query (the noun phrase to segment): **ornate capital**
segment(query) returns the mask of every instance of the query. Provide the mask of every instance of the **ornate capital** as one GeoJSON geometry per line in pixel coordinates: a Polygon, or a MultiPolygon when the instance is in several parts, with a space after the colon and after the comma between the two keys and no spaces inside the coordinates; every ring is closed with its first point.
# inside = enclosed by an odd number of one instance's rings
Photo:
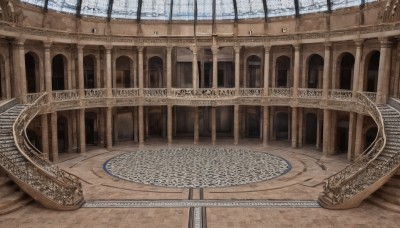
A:
{"type": "Polygon", "coordinates": [[[190,49],[193,53],[193,55],[196,55],[198,50],[198,49],[197,45],[193,44],[193,45],[189,47],[190,49]]]}
{"type": "Polygon", "coordinates": [[[167,53],[170,54],[172,53],[173,47],[174,46],[167,46],[166,49],[167,53]]]}
{"type": "Polygon", "coordinates": [[[293,46],[295,50],[296,51],[300,51],[301,47],[301,43],[297,43],[293,44],[293,46]]]}
{"type": "Polygon", "coordinates": [[[53,43],[52,41],[43,41],[43,44],[45,51],[49,51],[53,43]]]}
{"type": "Polygon", "coordinates": [[[77,44],[76,47],[79,53],[83,53],[83,48],[86,46],[82,44],[77,44]]]}
{"type": "Polygon", "coordinates": [[[23,48],[26,40],[22,38],[19,38],[14,41],[14,45],[15,45],[20,48],[23,48]]]}
{"type": "Polygon", "coordinates": [[[362,48],[363,42],[364,44],[364,39],[358,39],[354,40],[354,41],[356,45],[356,48],[362,48]]]}
{"type": "Polygon", "coordinates": [[[137,48],[139,54],[143,54],[144,48],[145,47],[139,46],[137,48]]]}
{"type": "Polygon", "coordinates": [[[219,51],[219,50],[218,46],[212,46],[211,49],[213,55],[217,55],[219,51]]]}
{"type": "Polygon", "coordinates": [[[107,52],[110,52],[112,50],[113,46],[111,45],[103,45],[107,52]]]}
{"type": "Polygon", "coordinates": [[[238,45],[235,45],[234,48],[235,53],[240,53],[240,51],[242,47],[238,45]]]}
{"type": "Polygon", "coordinates": [[[271,48],[271,45],[264,45],[264,50],[265,54],[269,53],[271,48]]]}
{"type": "Polygon", "coordinates": [[[392,44],[392,43],[389,37],[382,37],[378,38],[381,44],[381,48],[390,48],[392,44]]]}

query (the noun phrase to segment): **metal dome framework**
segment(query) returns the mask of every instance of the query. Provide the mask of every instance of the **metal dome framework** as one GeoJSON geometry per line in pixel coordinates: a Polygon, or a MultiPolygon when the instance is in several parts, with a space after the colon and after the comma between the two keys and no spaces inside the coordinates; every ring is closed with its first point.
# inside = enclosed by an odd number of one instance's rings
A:
{"type": "Polygon", "coordinates": [[[116,19],[127,19],[140,21],[145,20],[170,21],[189,21],[226,20],[257,19],[266,20],[273,17],[292,16],[297,16],[305,14],[323,12],[328,12],[339,9],[358,6],[362,7],[366,4],[378,1],[379,0],[20,0],[23,2],[43,8],[45,12],[52,10],[66,13],[75,14],[79,17],[84,16],[89,16],[107,18],[107,20],[116,19]]]}

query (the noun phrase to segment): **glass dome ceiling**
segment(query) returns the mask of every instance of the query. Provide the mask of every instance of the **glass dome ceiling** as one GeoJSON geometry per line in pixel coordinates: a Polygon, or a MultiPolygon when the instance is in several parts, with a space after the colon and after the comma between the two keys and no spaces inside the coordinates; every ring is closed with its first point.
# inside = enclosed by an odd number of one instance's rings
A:
{"type": "Polygon", "coordinates": [[[45,11],[50,10],[86,16],[104,17],[110,19],[162,20],[176,20],[180,21],[199,20],[229,20],[252,19],[264,19],[283,16],[290,16],[320,12],[329,12],[333,10],[350,7],[363,5],[367,3],[378,1],[379,0],[21,0],[22,2],[45,8],[45,11]]]}

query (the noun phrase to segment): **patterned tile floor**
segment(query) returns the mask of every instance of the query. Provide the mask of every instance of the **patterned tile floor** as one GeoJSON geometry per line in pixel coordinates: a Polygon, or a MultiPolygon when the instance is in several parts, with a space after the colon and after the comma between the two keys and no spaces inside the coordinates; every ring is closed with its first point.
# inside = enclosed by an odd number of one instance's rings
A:
{"type": "MultiPolygon", "coordinates": [[[[263,148],[259,141],[246,141],[242,140],[239,148],[265,152],[282,158],[291,164],[291,170],[284,174],[270,180],[229,187],[197,188],[176,188],[142,184],[124,180],[111,176],[104,171],[102,165],[108,160],[116,156],[140,150],[131,142],[117,145],[111,152],[100,148],[88,148],[88,152],[80,155],[74,154],[64,154],[59,157],[63,160],[59,166],[77,175],[82,179],[85,197],[88,201],[87,206],[102,203],[107,205],[103,207],[82,208],[76,211],[63,212],[48,210],[35,203],[9,215],[0,216],[0,227],[136,227],[145,228],[162,227],[173,228],[180,227],[184,228],[205,225],[209,228],[264,227],[397,227],[400,222],[400,215],[379,208],[367,202],[355,209],[334,211],[316,207],[304,207],[304,203],[315,206],[315,201],[322,190],[322,180],[346,165],[346,155],[339,155],[321,159],[321,152],[309,147],[298,149],[291,149],[289,143],[275,143],[271,146],[263,148]],[[298,202],[303,203],[303,207],[294,208],[286,206],[298,202]],[[126,207],[118,207],[118,201],[122,205],[126,207]]],[[[180,148],[193,146],[191,140],[175,140],[174,145],[165,147],[166,142],[162,140],[149,140],[143,149],[180,148]]],[[[217,145],[223,148],[232,147],[231,140],[219,140],[217,145]]],[[[209,140],[203,140],[200,147],[210,145],[209,140]]]]}

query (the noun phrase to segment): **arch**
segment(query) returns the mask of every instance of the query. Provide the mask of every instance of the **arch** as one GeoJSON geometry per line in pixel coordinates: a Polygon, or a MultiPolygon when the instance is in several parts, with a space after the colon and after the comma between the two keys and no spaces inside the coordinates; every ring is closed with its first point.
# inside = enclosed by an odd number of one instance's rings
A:
{"type": "Polygon", "coordinates": [[[163,59],[157,56],[152,56],[148,61],[148,79],[147,83],[149,88],[162,88],[164,84],[164,68],[163,59]]]}
{"type": "Polygon", "coordinates": [[[57,54],[59,55],[54,56],[52,60],[52,90],[65,90],[66,88],[66,75],[68,75],[67,71],[68,67],[68,62],[67,58],[63,55],[61,54],[57,54]]]}
{"type": "Polygon", "coordinates": [[[131,70],[132,60],[127,56],[124,55],[119,57],[115,60],[116,62],[116,79],[115,77],[116,88],[129,88],[131,83],[131,76],[132,68],[131,70]]]}
{"type": "Polygon", "coordinates": [[[39,78],[39,74],[40,76],[39,69],[39,58],[37,54],[33,52],[29,52],[25,54],[25,67],[26,75],[27,93],[34,93],[39,92],[39,83],[40,85],[39,78]]]}
{"type": "Polygon", "coordinates": [[[96,72],[96,59],[94,55],[88,55],[83,58],[84,72],[84,88],[87,89],[95,88],[96,82],[96,76],[95,78],[96,72]]]}
{"type": "Polygon", "coordinates": [[[288,112],[285,111],[281,111],[276,113],[275,123],[276,139],[279,140],[288,140],[289,138],[289,131],[288,129],[289,125],[288,116],[289,118],[288,112]]]}
{"type": "Polygon", "coordinates": [[[249,88],[258,88],[262,87],[263,81],[261,70],[261,58],[255,55],[252,55],[248,57],[246,62],[247,66],[247,76],[248,74],[247,80],[247,84],[249,88]]]}
{"type": "Polygon", "coordinates": [[[283,55],[283,56],[278,57],[276,60],[276,73],[275,71],[276,79],[276,87],[281,88],[285,88],[289,87],[290,83],[290,79],[289,76],[291,60],[290,59],[288,56],[283,55]]]}
{"type": "Polygon", "coordinates": [[[324,60],[320,55],[316,54],[312,54],[308,59],[307,63],[308,68],[307,79],[307,88],[322,88],[323,69],[324,65],[324,60]]]}
{"type": "Polygon", "coordinates": [[[355,58],[354,57],[351,53],[345,52],[339,57],[340,64],[339,83],[339,89],[352,90],[352,85],[354,69],[355,58]]]}
{"type": "Polygon", "coordinates": [[[364,91],[369,92],[376,92],[377,90],[378,75],[379,67],[380,52],[375,50],[369,53],[366,57],[365,65],[364,84],[364,91]]]}
{"type": "Polygon", "coordinates": [[[68,148],[68,120],[67,118],[63,116],[59,116],[57,119],[57,131],[58,147],[58,151],[59,153],[64,152],[66,152],[68,148]]]}
{"type": "Polygon", "coordinates": [[[316,145],[317,143],[317,134],[318,118],[316,114],[314,113],[307,113],[305,116],[305,143],[308,144],[316,145]]]}

